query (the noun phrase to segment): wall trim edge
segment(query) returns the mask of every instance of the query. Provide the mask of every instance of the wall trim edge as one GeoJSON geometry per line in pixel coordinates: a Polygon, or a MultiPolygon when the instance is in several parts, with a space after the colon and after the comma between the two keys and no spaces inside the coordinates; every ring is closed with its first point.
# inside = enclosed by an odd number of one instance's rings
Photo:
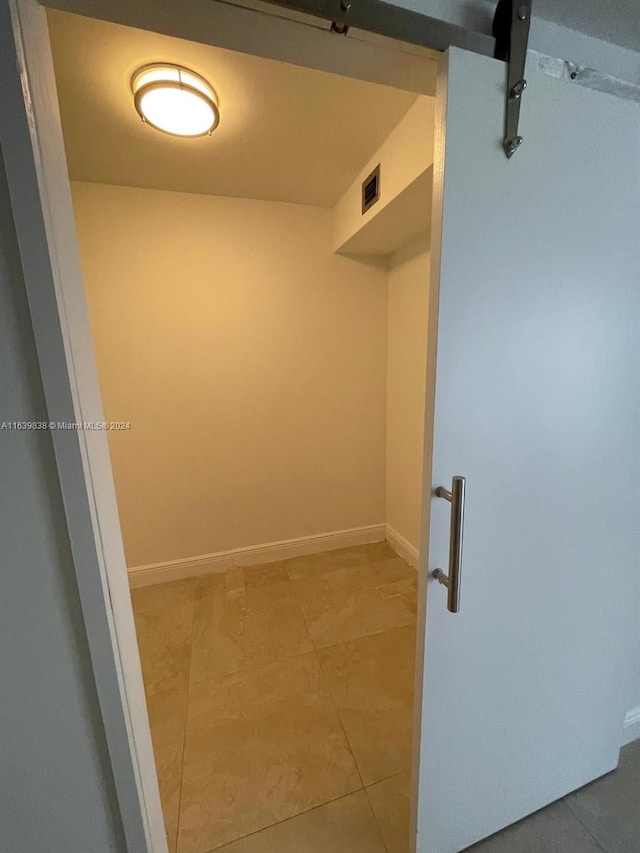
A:
{"type": "Polygon", "coordinates": [[[623,745],[630,743],[640,737],[640,706],[637,706],[626,713],[624,723],[623,745]]]}
{"type": "Polygon", "coordinates": [[[152,564],[128,567],[129,587],[134,588],[191,577],[203,574],[223,572],[230,568],[270,562],[343,548],[383,541],[388,528],[384,523],[261,544],[253,546],[152,564]]]}
{"type": "Polygon", "coordinates": [[[386,525],[385,538],[394,550],[407,562],[414,568],[418,569],[419,555],[419,550],[400,534],[399,532],[389,525],[386,525]]]}

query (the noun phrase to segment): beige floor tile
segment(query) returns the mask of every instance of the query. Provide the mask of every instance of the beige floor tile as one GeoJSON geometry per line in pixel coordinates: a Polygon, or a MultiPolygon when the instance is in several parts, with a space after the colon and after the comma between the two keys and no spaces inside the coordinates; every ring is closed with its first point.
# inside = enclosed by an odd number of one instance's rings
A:
{"type": "Polygon", "coordinates": [[[403,593],[400,597],[408,608],[412,611],[413,615],[417,613],[418,599],[418,590],[413,591],[415,592],[403,593]]]}
{"type": "Polygon", "coordinates": [[[409,768],[411,763],[414,672],[415,627],[408,626],[362,638],[320,650],[318,654],[336,706],[365,785],[369,785],[409,768]]]}
{"type": "MultiPolygon", "coordinates": [[[[365,560],[371,562],[372,560],[369,550],[371,546],[367,545],[360,546],[356,546],[332,552],[337,555],[342,555],[343,560],[352,560],[357,559],[358,562],[365,560]]],[[[374,547],[379,547],[377,546],[387,543],[374,543],[374,547]]]]}
{"type": "Polygon", "coordinates": [[[236,595],[244,595],[246,590],[243,571],[241,568],[234,568],[223,572],[217,572],[205,574],[195,578],[195,597],[196,603],[205,593],[209,594],[213,592],[224,594],[228,597],[233,597],[236,595]]]}
{"type": "Polygon", "coordinates": [[[177,841],[178,823],[184,740],[187,705],[187,688],[158,694],[148,699],[148,708],[156,767],[169,849],[170,853],[175,853],[177,841]]]}
{"type": "Polygon", "coordinates": [[[373,565],[367,564],[340,568],[319,576],[310,576],[292,583],[301,605],[309,633],[316,648],[320,648],[415,622],[415,608],[402,596],[384,598],[378,588],[380,581],[373,565]]]}
{"type": "Polygon", "coordinates": [[[282,565],[286,572],[290,580],[295,580],[305,578],[314,571],[315,563],[315,555],[293,558],[282,561],[282,565]]]}
{"type": "Polygon", "coordinates": [[[217,683],[202,683],[191,686],[185,750],[178,853],[202,853],[358,789],[361,781],[315,655],[310,653],[234,674],[217,683]]]}
{"type": "Polygon", "coordinates": [[[194,578],[188,580],[156,585],[132,590],[132,599],[138,643],[146,692],[148,697],[167,691],[186,689],[188,682],[192,627],[196,582],[194,578]]]}
{"type": "Polygon", "coordinates": [[[365,550],[359,547],[352,547],[323,552],[316,555],[314,561],[316,567],[320,569],[345,568],[352,566],[369,564],[371,562],[365,550]]]}
{"type": "Polygon", "coordinates": [[[322,806],[226,846],[223,853],[386,853],[384,844],[363,790],[322,806]]]}
{"type": "Polygon", "coordinates": [[[240,595],[237,586],[230,587],[217,576],[200,579],[193,621],[193,643],[191,661],[191,683],[220,678],[247,668],[311,651],[313,647],[299,605],[289,581],[244,586],[240,595]]]}
{"type": "Polygon", "coordinates": [[[188,602],[193,599],[194,591],[199,579],[195,578],[188,578],[180,580],[157,584],[131,589],[131,598],[135,614],[165,609],[177,602],[188,602]]]}
{"type": "Polygon", "coordinates": [[[268,564],[246,567],[243,570],[244,581],[247,588],[268,584],[288,581],[289,579],[286,568],[282,562],[276,562],[268,564]]]}
{"type": "Polygon", "coordinates": [[[373,562],[373,566],[378,584],[387,584],[395,582],[408,581],[417,581],[417,571],[404,560],[397,556],[373,562]]]}
{"type": "Polygon", "coordinates": [[[287,560],[280,563],[291,580],[305,579],[311,577],[318,578],[337,570],[358,566],[370,565],[371,561],[361,548],[346,548],[287,560]]]}
{"type": "Polygon", "coordinates": [[[411,775],[410,771],[406,771],[368,787],[367,792],[373,812],[379,824],[387,849],[388,853],[409,853],[410,787],[411,775]]]}
{"type": "Polygon", "coordinates": [[[377,587],[381,594],[385,598],[390,598],[398,596],[411,596],[417,592],[417,574],[412,577],[406,578],[383,584],[377,587]]]}
{"type": "Polygon", "coordinates": [[[373,543],[361,546],[358,546],[358,550],[362,552],[371,562],[377,562],[385,560],[398,558],[399,559],[396,553],[386,541],[381,541],[379,542],[373,543]]]}
{"type": "Polygon", "coordinates": [[[206,576],[199,579],[199,586],[205,585],[207,589],[216,588],[220,587],[220,579],[224,579],[224,586],[226,594],[228,598],[235,598],[243,596],[246,590],[243,568],[237,567],[228,570],[219,577],[213,576],[206,576]]]}

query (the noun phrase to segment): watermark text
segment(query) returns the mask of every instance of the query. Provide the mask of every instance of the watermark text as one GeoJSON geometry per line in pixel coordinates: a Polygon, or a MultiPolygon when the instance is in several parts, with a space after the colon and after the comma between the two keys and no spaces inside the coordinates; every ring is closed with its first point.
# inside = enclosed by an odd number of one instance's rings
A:
{"type": "Polygon", "coordinates": [[[56,421],[0,421],[0,430],[23,431],[40,430],[99,431],[125,431],[131,429],[131,422],[127,421],[90,421],[78,422],[56,421]]]}

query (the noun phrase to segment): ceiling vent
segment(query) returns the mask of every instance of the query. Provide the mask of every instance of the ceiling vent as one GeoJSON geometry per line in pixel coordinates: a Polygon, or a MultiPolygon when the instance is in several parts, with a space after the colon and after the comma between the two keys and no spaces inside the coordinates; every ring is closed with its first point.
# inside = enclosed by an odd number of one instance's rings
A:
{"type": "Polygon", "coordinates": [[[380,165],[379,163],[366,179],[362,182],[362,214],[364,214],[380,199],[380,165]]]}

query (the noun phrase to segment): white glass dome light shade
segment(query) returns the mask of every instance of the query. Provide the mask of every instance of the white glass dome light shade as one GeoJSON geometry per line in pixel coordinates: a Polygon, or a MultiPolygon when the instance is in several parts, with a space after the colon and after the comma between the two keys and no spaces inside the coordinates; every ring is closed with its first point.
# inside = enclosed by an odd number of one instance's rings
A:
{"type": "Polygon", "coordinates": [[[214,90],[206,80],[194,72],[181,66],[159,63],[142,67],[133,75],[132,84],[135,108],[143,121],[156,129],[174,136],[191,137],[210,135],[219,123],[219,113],[216,94],[214,90]]]}

